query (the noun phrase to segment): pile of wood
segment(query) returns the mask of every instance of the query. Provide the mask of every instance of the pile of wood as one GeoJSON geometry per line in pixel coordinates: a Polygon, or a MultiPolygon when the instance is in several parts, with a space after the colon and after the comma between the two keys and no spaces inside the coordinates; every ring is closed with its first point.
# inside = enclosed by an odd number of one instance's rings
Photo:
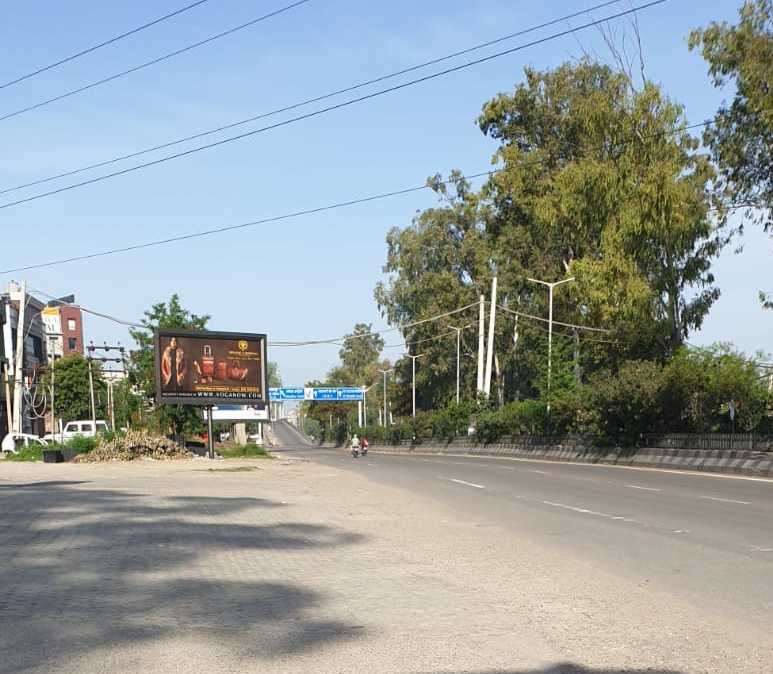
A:
{"type": "Polygon", "coordinates": [[[153,435],[143,430],[129,430],[124,434],[108,440],[100,439],[95,449],[90,452],[78,455],[74,461],[84,462],[129,461],[137,459],[169,460],[191,458],[193,454],[165,436],[153,435]]]}

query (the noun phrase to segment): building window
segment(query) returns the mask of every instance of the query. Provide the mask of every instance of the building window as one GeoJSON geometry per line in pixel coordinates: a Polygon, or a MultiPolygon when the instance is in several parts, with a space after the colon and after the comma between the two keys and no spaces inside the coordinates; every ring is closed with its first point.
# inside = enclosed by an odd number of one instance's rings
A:
{"type": "Polygon", "coordinates": [[[68,319],[67,323],[68,325],[68,330],[72,332],[72,331],[76,331],[76,320],[74,319],[68,319]]]}
{"type": "Polygon", "coordinates": [[[77,338],[70,337],[69,339],[68,337],[68,350],[72,351],[77,350],[77,338]]]}
{"type": "Polygon", "coordinates": [[[33,335],[32,337],[33,353],[38,362],[43,362],[43,344],[42,339],[38,337],[33,335]]]}

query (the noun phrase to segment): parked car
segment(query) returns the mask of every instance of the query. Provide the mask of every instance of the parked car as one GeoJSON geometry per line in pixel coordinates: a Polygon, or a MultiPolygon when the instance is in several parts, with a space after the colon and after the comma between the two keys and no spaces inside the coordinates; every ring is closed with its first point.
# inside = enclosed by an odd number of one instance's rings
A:
{"type": "Polygon", "coordinates": [[[36,435],[21,433],[9,433],[4,437],[0,446],[2,452],[17,453],[21,449],[25,448],[31,445],[41,445],[45,447],[48,444],[46,440],[36,435]]]}
{"type": "Polygon", "coordinates": [[[43,439],[49,441],[54,441],[64,443],[77,436],[90,437],[95,437],[97,434],[110,432],[107,423],[103,420],[96,420],[96,431],[91,420],[76,420],[67,422],[61,432],[46,434],[43,439]]]}

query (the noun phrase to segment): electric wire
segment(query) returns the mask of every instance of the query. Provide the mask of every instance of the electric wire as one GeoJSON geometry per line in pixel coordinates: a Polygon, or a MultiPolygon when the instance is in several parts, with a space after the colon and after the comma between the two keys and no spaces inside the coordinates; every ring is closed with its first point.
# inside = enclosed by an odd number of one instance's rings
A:
{"type": "Polygon", "coordinates": [[[432,80],[514,53],[518,51],[556,39],[656,5],[662,4],[669,0],[651,0],[651,2],[628,9],[609,16],[520,45],[411,80],[344,101],[265,126],[152,160],[55,189],[13,201],[0,204],[0,210],[51,196],[171,161],[295,123],[315,117],[432,80]]]}
{"type": "Polygon", "coordinates": [[[57,61],[44,66],[8,81],[0,83],[0,89],[6,88],[51,70],[59,66],[69,62],[126,38],[197,7],[209,1],[210,0],[197,0],[197,1],[136,27],[126,31],[106,40],[65,57],[57,61]]]}
{"type": "Polygon", "coordinates": [[[60,179],[136,157],[231,129],[265,118],[286,112],[347,93],[455,58],[511,39],[576,17],[621,1],[622,0],[609,0],[580,11],[516,32],[497,38],[427,61],[384,75],[338,89],[327,93],[237,121],[130,153],[42,178],[12,187],[0,189],[0,195],[60,179]]]}
{"type": "Polygon", "coordinates": [[[68,91],[64,93],[38,102],[5,114],[0,115],[0,122],[7,120],[73,96],[157,64],[247,28],[288,11],[300,5],[310,2],[312,0],[297,0],[297,1],[244,23],[221,32],[202,40],[133,67],[68,91]]]}

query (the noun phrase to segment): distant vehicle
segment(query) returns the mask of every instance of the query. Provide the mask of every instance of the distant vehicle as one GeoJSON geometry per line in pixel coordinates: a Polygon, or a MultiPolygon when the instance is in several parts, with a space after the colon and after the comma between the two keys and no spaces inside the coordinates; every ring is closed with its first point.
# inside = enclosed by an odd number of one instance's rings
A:
{"type": "Polygon", "coordinates": [[[66,424],[61,432],[45,434],[42,439],[50,441],[66,442],[77,436],[90,437],[94,437],[98,434],[109,432],[109,428],[105,420],[96,420],[96,431],[92,420],[77,420],[71,421],[66,424]]]}
{"type": "Polygon", "coordinates": [[[34,445],[40,445],[45,447],[48,444],[46,440],[36,435],[20,433],[9,433],[4,437],[0,446],[2,452],[17,453],[21,449],[34,445]]]}

